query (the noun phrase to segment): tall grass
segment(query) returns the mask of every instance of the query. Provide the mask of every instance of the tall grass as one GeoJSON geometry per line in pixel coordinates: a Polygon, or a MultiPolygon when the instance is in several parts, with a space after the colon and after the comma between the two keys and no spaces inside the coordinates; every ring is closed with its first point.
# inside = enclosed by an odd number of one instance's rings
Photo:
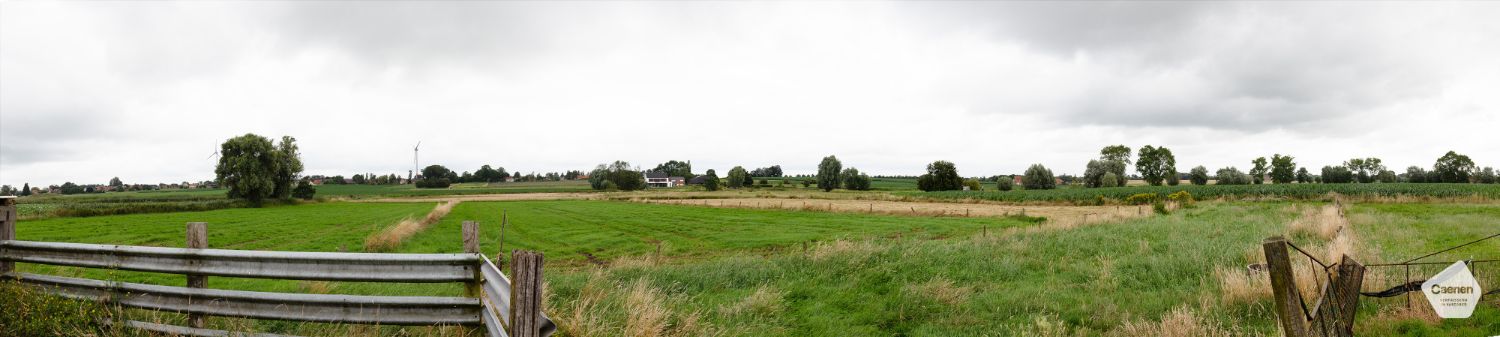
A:
{"type": "Polygon", "coordinates": [[[409,238],[413,237],[439,221],[449,214],[460,202],[455,200],[441,203],[436,206],[427,215],[420,219],[404,218],[395,225],[386,228],[378,232],[372,233],[365,239],[364,250],[370,252],[382,252],[394,250],[409,238]]]}

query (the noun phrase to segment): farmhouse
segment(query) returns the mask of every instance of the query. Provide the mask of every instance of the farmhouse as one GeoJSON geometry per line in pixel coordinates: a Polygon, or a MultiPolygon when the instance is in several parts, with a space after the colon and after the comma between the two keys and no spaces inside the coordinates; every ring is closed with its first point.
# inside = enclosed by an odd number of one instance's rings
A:
{"type": "Polygon", "coordinates": [[[647,186],[652,187],[675,187],[684,185],[686,181],[684,177],[673,177],[664,172],[650,171],[645,173],[647,186]]]}

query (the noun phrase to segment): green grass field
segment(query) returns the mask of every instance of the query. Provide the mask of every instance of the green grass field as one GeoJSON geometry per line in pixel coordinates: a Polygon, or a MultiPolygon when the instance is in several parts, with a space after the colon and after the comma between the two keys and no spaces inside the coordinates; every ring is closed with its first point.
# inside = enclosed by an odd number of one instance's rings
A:
{"type": "Polygon", "coordinates": [[[587,192],[592,191],[587,181],[581,180],[571,181],[517,182],[488,184],[480,183],[471,183],[455,184],[445,189],[419,189],[411,185],[322,185],[317,187],[317,195],[321,197],[348,197],[352,198],[457,195],[487,194],[524,193],[568,192],[587,192]]]}
{"type": "MultiPolygon", "coordinates": [[[[1268,296],[1227,301],[1219,270],[1242,271],[1245,264],[1258,262],[1262,238],[1290,233],[1300,247],[1321,247],[1317,236],[1289,231],[1288,224],[1319,203],[1299,201],[1207,202],[1168,215],[1072,228],[1054,228],[1021,218],[944,218],[683,206],[607,201],[463,202],[441,221],[399,246],[398,252],[460,252],[459,224],[464,220],[481,221],[483,250],[491,257],[499,251],[501,213],[509,215],[504,249],[535,249],[547,255],[548,313],[563,327],[559,336],[620,336],[646,331],[660,336],[730,336],[887,335],[918,336],[1125,336],[1158,335],[1167,329],[1192,335],[1278,335],[1268,296]],[[653,258],[657,242],[661,242],[664,259],[653,258]],[[594,266],[584,252],[609,266],[594,266]]],[[[406,217],[424,215],[434,203],[362,203],[332,202],[289,206],[21,221],[18,239],[182,247],[185,221],[208,221],[211,248],[312,251],[359,250],[366,235],[406,217]]],[[[1361,260],[1394,261],[1490,234],[1500,228],[1500,204],[1412,203],[1355,203],[1348,208],[1361,260]]],[[[1447,336],[1484,336],[1500,329],[1500,303],[1489,297],[1475,319],[1431,323],[1390,313],[1399,300],[1364,298],[1358,327],[1360,335],[1447,336]]],[[[406,295],[459,295],[458,285],[334,283],[213,278],[209,287],[268,291],[406,295]]],[[[182,276],[22,265],[26,271],[181,286],[182,276]]],[[[256,322],[252,328],[265,332],[328,334],[292,323],[256,322]]],[[[1500,245],[1491,243],[1441,258],[1500,257],[1500,245]]]]}

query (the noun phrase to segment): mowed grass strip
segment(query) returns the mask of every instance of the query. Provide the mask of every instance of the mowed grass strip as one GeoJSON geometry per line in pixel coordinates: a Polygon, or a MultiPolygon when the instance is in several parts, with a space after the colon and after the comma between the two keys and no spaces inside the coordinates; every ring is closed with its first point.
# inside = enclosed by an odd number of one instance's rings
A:
{"type": "Polygon", "coordinates": [[[588,260],[585,253],[605,261],[624,256],[654,254],[660,241],[663,255],[676,257],[706,255],[767,248],[801,249],[801,242],[844,238],[889,237],[941,238],[979,233],[987,226],[992,233],[1004,228],[1034,225],[1034,221],[1015,218],[987,218],[923,217],[750,209],[733,209],[693,206],[648,204],[612,201],[510,201],[506,202],[466,202],[457,206],[448,216],[428,230],[408,240],[399,251],[416,252],[455,252],[461,249],[461,223],[465,220],[480,221],[483,249],[490,257],[498,253],[502,214],[508,214],[509,222],[504,235],[504,250],[521,249],[537,250],[546,254],[549,263],[574,263],[588,260]]]}

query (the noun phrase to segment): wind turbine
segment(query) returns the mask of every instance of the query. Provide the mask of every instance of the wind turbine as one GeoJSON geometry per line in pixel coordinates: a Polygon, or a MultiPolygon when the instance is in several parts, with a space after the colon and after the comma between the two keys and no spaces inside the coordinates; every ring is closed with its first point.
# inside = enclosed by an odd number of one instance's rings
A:
{"type": "Polygon", "coordinates": [[[420,141],[416,144],[413,149],[414,153],[413,162],[413,173],[409,174],[409,180],[413,178],[415,172],[419,172],[420,169],[418,165],[418,159],[419,149],[421,141],[420,141]]]}

